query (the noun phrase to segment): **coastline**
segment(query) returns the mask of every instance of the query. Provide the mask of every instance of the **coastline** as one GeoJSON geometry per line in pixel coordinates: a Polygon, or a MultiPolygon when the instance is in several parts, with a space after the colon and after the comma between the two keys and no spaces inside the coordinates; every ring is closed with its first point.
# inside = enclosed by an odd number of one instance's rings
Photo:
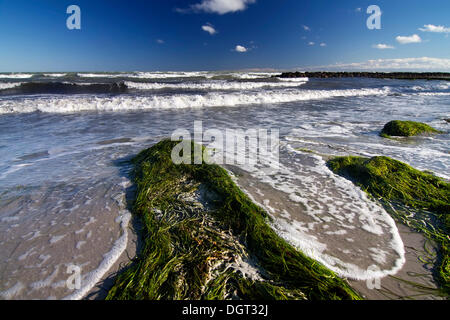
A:
{"type": "MultiPolygon", "coordinates": [[[[228,100],[226,106],[213,105],[216,100],[222,103],[220,99],[238,96],[231,88],[236,88],[235,84],[241,81],[233,78],[232,86],[228,86],[226,91],[210,89],[209,80],[202,79],[207,85],[203,86],[207,100],[202,105],[207,107],[195,110],[164,110],[156,108],[152,110],[147,110],[141,114],[129,112],[119,115],[114,113],[116,109],[105,112],[91,113],[80,110],[67,115],[33,112],[29,115],[23,115],[18,112],[4,117],[4,122],[23,123],[25,119],[36,126],[36,131],[32,131],[29,139],[22,143],[23,150],[19,148],[17,156],[11,156],[6,165],[11,164],[11,169],[2,175],[11,186],[22,185],[29,186],[21,178],[36,174],[33,179],[40,178],[39,172],[43,172],[42,179],[52,179],[52,174],[45,175],[45,167],[52,168],[59,164],[62,170],[66,170],[68,162],[74,170],[65,175],[64,181],[73,182],[73,177],[78,176],[77,170],[81,168],[86,171],[87,182],[79,186],[75,184],[76,188],[66,187],[68,195],[63,207],[76,215],[77,211],[83,213],[84,223],[88,224],[95,215],[104,208],[102,201],[90,201],[96,199],[102,200],[103,195],[96,196],[97,193],[92,194],[91,188],[99,192],[97,184],[90,182],[93,173],[99,173],[106,164],[116,166],[112,160],[137,152],[144,145],[138,141],[146,141],[151,137],[152,143],[158,139],[166,136],[171,127],[182,127],[188,122],[203,118],[210,121],[204,126],[209,128],[217,126],[221,129],[226,124],[231,123],[244,127],[271,126],[279,126],[282,120],[287,122],[286,130],[282,133],[288,142],[288,146],[305,152],[331,154],[384,154],[392,156],[423,170],[429,170],[438,174],[447,171],[438,169],[440,162],[445,163],[446,155],[440,153],[440,144],[444,145],[448,138],[446,123],[448,116],[442,112],[442,107],[448,105],[446,99],[448,84],[442,83],[411,82],[411,87],[404,81],[384,81],[385,85],[394,86],[408,86],[407,90],[399,91],[403,94],[376,94],[370,95],[366,98],[358,98],[360,91],[366,90],[364,83],[361,88],[354,83],[361,81],[366,81],[369,86],[374,85],[378,86],[380,81],[360,80],[348,80],[309,81],[297,86],[298,96],[302,96],[304,92],[308,94],[312,92],[329,93],[324,90],[315,90],[323,85],[332,92],[323,99],[307,98],[313,102],[297,102],[297,95],[284,104],[273,106],[269,103],[251,103],[248,109],[239,103],[247,98],[246,94],[238,93],[244,97],[240,101],[228,100]],[[415,104],[416,98],[409,99],[409,95],[414,96],[419,96],[430,103],[422,105],[441,105],[440,109],[436,108],[429,114],[423,113],[420,104],[415,112],[420,113],[418,120],[437,126],[445,133],[442,138],[429,136],[407,139],[386,139],[380,140],[377,133],[382,126],[379,116],[371,116],[370,112],[384,115],[385,111],[395,115],[398,119],[417,120],[409,115],[412,107],[416,108],[415,104]],[[40,133],[55,135],[55,142],[49,145],[38,144],[40,138],[40,133]],[[432,165],[428,166],[425,162],[430,151],[439,154],[433,160],[432,165]],[[158,120],[155,129],[151,129],[154,122],[147,122],[143,120],[145,115],[149,115],[149,121],[153,121],[154,115],[158,120]],[[73,157],[69,154],[65,155],[66,151],[78,152],[76,159],[84,161],[70,162],[73,157]],[[388,109],[384,109],[378,96],[386,97],[388,109]],[[359,121],[355,121],[361,110],[365,111],[364,115],[370,115],[359,121]],[[54,126],[45,127],[44,118],[51,118],[54,126]],[[337,116],[340,107],[345,109],[345,117],[337,116]],[[87,200],[80,200],[83,193],[79,193],[78,189],[85,190],[87,200]],[[342,86],[341,90],[335,96],[333,86],[342,86]],[[111,132],[107,127],[112,121],[116,124],[111,132]],[[349,97],[340,97],[341,91],[349,93],[349,97]],[[31,150],[25,148],[31,144],[35,144],[35,149],[31,150]],[[95,205],[101,210],[91,210],[91,205],[95,205]],[[74,202],[73,195],[79,195],[80,199],[74,202]],[[354,111],[350,105],[362,108],[354,111]],[[402,101],[409,102],[404,104],[404,109],[398,108],[403,106],[402,101]],[[261,112],[255,119],[255,112],[261,112]],[[70,203],[75,203],[72,211],[70,203]],[[227,109],[228,105],[237,108],[227,109]],[[93,162],[101,166],[92,166],[93,162]],[[91,153],[95,149],[98,154],[91,153]],[[292,142],[298,138],[298,143],[292,142]],[[81,120],[86,120],[83,125],[81,120]],[[292,135],[294,140],[289,140],[292,135]],[[122,152],[121,156],[115,155],[122,152]],[[98,162],[99,156],[102,161],[98,162]],[[381,148],[386,148],[386,152],[381,148]],[[61,161],[56,160],[61,157],[61,161]]],[[[104,236],[93,224],[83,234],[77,223],[68,229],[64,226],[69,225],[70,220],[44,220],[39,216],[39,221],[55,228],[51,233],[46,231],[40,235],[43,240],[42,250],[48,250],[41,255],[31,245],[34,235],[24,232],[25,239],[30,241],[30,247],[17,251],[14,257],[22,265],[46,257],[51,250],[56,264],[63,254],[66,255],[81,248],[100,253],[100,245],[106,247],[109,242],[96,238],[99,243],[85,241],[89,239],[91,228],[94,236],[97,232],[104,236]],[[67,250],[60,251],[55,248],[64,244],[74,246],[71,251],[67,250]],[[63,238],[61,232],[67,229],[71,236],[63,238]],[[45,242],[44,235],[48,238],[49,245],[45,242]],[[56,227],[62,227],[57,232],[56,227]]],[[[102,299],[106,296],[115,276],[123,271],[126,264],[136,255],[138,243],[130,243],[138,240],[130,238],[135,235],[128,231],[129,238],[125,250],[117,261],[110,261],[113,265],[101,278],[99,282],[81,299],[102,299]]],[[[283,84],[290,81],[279,81],[265,77],[259,81],[245,80],[248,88],[257,87],[259,92],[266,97],[280,98],[264,88],[266,82],[272,85],[283,84]]],[[[33,287],[41,284],[49,290],[55,286],[63,286],[65,278],[49,278],[43,272],[41,278],[30,283],[33,287]]],[[[316,182],[314,175],[299,175],[298,167],[290,166],[292,176],[302,177],[298,180],[311,181],[311,185],[302,185],[298,190],[300,195],[312,185],[316,184],[320,190],[323,181],[316,182]]],[[[411,255],[411,259],[406,261],[412,268],[403,267],[398,273],[413,271],[418,272],[427,271],[416,257],[417,262],[412,260],[412,252],[406,249],[407,253],[411,255]]],[[[270,213],[271,207],[277,208],[276,201],[280,202],[270,190],[266,190],[267,197],[253,202],[263,207],[265,200],[270,200],[266,207],[266,211],[270,213]]],[[[19,223],[22,217],[12,215],[4,209],[5,216],[3,220],[5,227],[10,223],[14,229],[26,224],[19,223]]],[[[412,246],[416,244],[421,248],[423,242],[411,235],[406,231],[401,231],[405,246],[412,246]]],[[[398,299],[407,298],[415,293],[402,287],[398,293],[398,299]]],[[[390,277],[384,277],[381,284],[393,289],[397,283],[390,277]]],[[[171,82],[166,91],[156,92],[162,96],[178,94],[178,91],[171,91],[174,86],[171,82]]],[[[291,95],[291,86],[287,86],[288,90],[283,86],[273,92],[283,95],[291,95]]],[[[140,90],[133,93],[137,100],[146,95],[155,91],[140,90]]],[[[56,194],[47,192],[55,196],[56,201],[40,202],[54,209],[56,203],[60,204],[61,199],[56,199],[56,194]]],[[[198,86],[191,86],[190,82],[183,80],[176,86],[186,86],[190,90],[196,90],[198,86]]],[[[183,97],[196,97],[199,93],[195,91],[183,91],[183,97]]],[[[369,292],[365,296],[380,300],[383,296],[369,292]]],[[[304,165],[308,166],[308,159],[302,156],[294,156],[295,160],[305,161],[304,165]]],[[[76,96],[72,101],[82,106],[85,101],[76,96]]],[[[350,243],[347,248],[336,242],[336,246],[351,251],[353,247],[350,243]]],[[[33,292],[37,298],[40,293],[44,299],[45,294],[43,290],[33,292]]],[[[5,289],[14,289],[14,282],[8,282],[5,289]]],[[[113,172],[106,172],[105,177],[116,176],[115,168],[113,172]]],[[[365,281],[352,283],[355,286],[365,286],[365,281]]],[[[338,232],[342,230],[332,228],[323,232],[338,232]]],[[[40,199],[40,192],[31,193],[36,199],[40,199]]],[[[304,199],[315,200],[309,193],[304,199]]],[[[49,296],[49,299],[59,298],[58,294],[49,296]]],[[[67,98],[65,93],[58,97],[62,100],[67,98]]],[[[92,255],[91,262],[94,266],[97,262],[92,255]]],[[[47,267],[47,275],[52,276],[51,269],[47,267]]],[[[13,98],[4,98],[12,103],[16,103],[13,98]]],[[[31,285],[25,282],[22,291],[31,285]]],[[[332,198],[338,203],[341,199],[337,196],[332,198]]],[[[59,269],[60,275],[65,270],[60,265],[59,269]]],[[[51,105],[52,101],[46,101],[44,106],[51,105]]],[[[27,101],[33,101],[34,97],[26,97],[27,101]]],[[[61,190],[61,185],[57,185],[54,190],[61,190]]],[[[111,186],[115,186],[112,190],[120,185],[114,182],[111,186]]],[[[17,209],[26,208],[17,203],[17,209]]],[[[10,259],[11,267],[17,261],[10,259]]],[[[8,139],[3,147],[8,148],[8,139]]],[[[320,237],[320,232],[311,233],[320,237]]],[[[24,194],[28,195],[28,189],[24,189],[24,194]]],[[[40,207],[36,205],[33,209],[37,211],[40,207]]],[[[103,252],[95,257],[100,259],[103,252]]],[[[340,210],[339,205],[335,205],[336,210],[340,210]]],[[[335,192],[332,186],[328,191],[335,192]]],[[[22,299],[18,293],[15,298],[22,299]]],[[[22,197],[18,197],[16,201],[21,201],[22,197]]],[[[329,248],[335,248],[331,242],[329,248]]],[[[133,106],[138,104],[131,100],[133,106]]],[[[433,286],[432,281],[426,285],[433,286]]],[[[290,84],[297,82],[295,78],[290,84]]],[[[363,237],[363,241],[371,242],[363,237]]],[[[38,103],[45,103],[39,99],[38,103]]],[[[23,214],[28,211],[22,209],[23,214]]],[[[39,276],[36,271],[33,275],[39,276]]],[[[11,138],[15,137],[13,131],[11,138]]],[[[398,229],[403,228],[397,224],[398,229]]],[[[101,87],[101,92],[106,91],[101,87]]],[[[189,99],[186,104],[191,104],[189,99]]],[[[360,292],[365,292],[363,287],[360,292]]],[[[113,216],[108,214],[109,219],[113,216]]],[[[62,215],[57,216],[62,219],[62,215]]]]}

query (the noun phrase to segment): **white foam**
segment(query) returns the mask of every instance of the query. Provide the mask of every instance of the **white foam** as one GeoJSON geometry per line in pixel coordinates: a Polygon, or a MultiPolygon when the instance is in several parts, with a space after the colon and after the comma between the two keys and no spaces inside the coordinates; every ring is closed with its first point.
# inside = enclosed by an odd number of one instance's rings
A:
{"type": "Polygon", "coordinates": [[[53,281],[57,276],[59,271],[59,266],[56,266],[52,274],[51,274],[46,278],[42,280],[34,282],[29,285],[33,290],[38,290],[43,288],[48,287],[52,285],[53,281]]]}
{"type": "Polygon", "coordinates": [[[291,83],[287,82],[276,83],[278,82],[237,82],[217,81],[213,81],[201,83],[147,83],[129,82],[129,81],[124,83],[128,86],[127,87],[136,89],[145,90],[177,89],[207,90],[249,90],[263,88],[290,87],[297,87],[307,82],[305,81],[291,83]]]}
{"type": "Polygon", "coordinates": [[[236,72],[238,73],[233,73],[227,74],[235,78],[242,79],[260,79],[272,77],[274,75],[276,75],[280,73],[270,72],[251,72],[247,73],[243,72],[236,72]]]}
{"type": "Polygon", "coordinates": [[[0,74],[0,80],[1,78],[6,79],[25,79],[30,78],[34,75],[32,74],[28,74],[17,73],[13,74],[0,74]]]}
{"type": "MultiPolygon", "coordinates": [[[[348,180],[332,173],[327,167],[325,162],[321,157],[314,155],[307,155],[314,160],[314,165],[287,167],[280,163],[277,174],[257,168],[253,169],[244,165],[238,165],[248,172],[257,180],[285,193],[287,198],[303,207],[305,216],[310,222],[295,221],[294,213],[274,216],[273,227],[277,233],[308,256],[320,262],[341,276],[354,279],[363,280],[378,278],[397,273],[405,262],[405,253],[403,243],[393,219],[380,205],[369,199],[365,193],[348,180]],[[385,246],[393,262],[388,265],[381,263],[382,257],[380,253],[376,256],[380,265],[378,271],[363,267],[366,255],[375,254],[364,247],[359,248],[361,265],[349,257],[329,253],[339,247],[328,248],[326,243],[335,243],[336,238],[346,242],[352,230],[363,236],[365,231],[377,244],[385,246]],[[332,225],[334,231],[320,231],[325,220],[327,225],[332,225]],[[335,202],[337,196],[339,204],[335,202]]],[[[301,154],[288,145],[288,151],[297,154],[301,154]]]]}
{"type": "Polygon", "coordinates": [[[383,89],[359,89],[337,90],[310,90],[287,89],[283,90],[270,90],[248,93],[223,93],[215,92],[202,95],[193,95],[181,94],[166,96],[137,96],[133,97],[129,96],[101,97],[90,96],[86,95],[80,96],[24,98],[20,99],[0,99],[0,114],[5,113],[28,113],[37,111],[51,113],[72,113],[84,111],[117,111],[159,109],[198,108],[223,106],[228,107],[257,104],[273,104],[309,100],[359,96],[382,95],[388,94],[389,90],[383,89]]]}
{"type": "Polygon", "coordinates": [[[20,256],[18,258],[19,261],[21,261],[25,259],[32,254],[35,249],[34,247],[30,249],[26,252],[20,256]]]}
{"type": "Polygon", "coordinates": [[[77,75],[78,77],[87,78],[115,78],[126,77],[131,76],[131,74],[117,73],[119,74],[105,73],[78,73],[77,75]]]}
{"type": "Polygon", "coordinates": [[[18,221],[20,218],[16,216],[8,216],[10,217],[5,217],[0,220],[2,222],[9,222],[18,221]]]}
{"type": "Polygon", "coordinates": [[[207,72],[199,71],[197,72],[138,72],[129,76],[132,78],[149,79],[163,79],[178,78],[199,77],[205,77],[209,74],[207,72]]]}
{"type": "Polygon", "coordinates": [[[417,91],[423,91],[442,90],[446,90],[450,88],[450,82],[431,82],[431,83],[423,85],[418,86],[418,85],[412,87],[412,90],[417,91]]]}
{"type": "Polygon", "coordinates": [[[69,85],[84,86],[88,86],[93,85],[96,83],[82,82],[71,82],[65,81],[61,83],[69,85]]]}
{"type": "Polygon", "coordinates": [[[231,77],[237,79],[265,79],[280,74],[275,72],[211,72],[205,71],[181,72],[168,72],[156,71],[154,72],[142,72],[120,73],[106,73],[102,72],[98,73],[78,73],[78,77],[89,78],[117,78],[122,77],[127,78],[150,79],[163,79],[186,78],[205,78],[210,79],[214,77],[231,77]]]}
{"type": "Polygon", "coordinates": [[[44,76],[49,77],[55,77],[57,78],[66,76],[66,73],[47,73],[49,74],[44,74],[44,76]]]}
{"type": "Polygon", "coordinates": [[[2,90],[14,88],[19,86],[23,83],[19,82],[16,82],[12,83],[0,83],[0,90],[2,90]]]}
{"type": "Polygon", "coordinates": [[[86,245],[86,241],[78,241],[76,245],[76,249],[79,249],[77,250],[81,249],[81,248],[85,243],[86,245]]]}
{"type": "Polygon", "coordinates": [[[77,76],[85,78],[128,78],[149,79],[166,79],[175,78],[198,77],[202,77],[207,75],[207,72],[135,72],[131,73],[78,73],[77,76]]]}
{"type": "Polygon", "coordinates": [[[121,222],[122,235],[115,241],[111,250],[103,256],[104,258],[98,267],[98,268],[82,276],[81,288],[77,290],[73,293],[65,297],[64,300],[79,300],[83,298],[96,284],[103,276],[114,264],[120,256],[125,250],[127,246],[128,239],[128,235],[127,230],[129,222],[131,218],[131,213],[127,211],[120,212],[121,222]]]}
{"type": "Polygon", "coordinates": [[[6,300],[10,300],[13,298],[22,291],[25,287],[21,282],[17,282],[14,286],[4,291],[0,292],[0,296],[4,299],[6,300]]]}
{"type": "Polygon", "coordinates": [[[66,235],[61,235],[59,236],[54,236],[49,240],[50,244],[54,244],[54,243],[58,242],[63,239],[66,235]]]}
{"type": "Polygon", "coordinates": [[[305,82],[309,81],[309,78],[308,77],[292,78],[278,78],[280,77],[276,78],[280,81],[287,82],[305,82]]]}
{"type": "Polygon", "coordinates": [[[371,256],[373,260],[374,261],[378,263],[382,264],[386,262],[386,257],[388,254],[386,251],[378,248],[370,248],[369,251],[371,251],[371,256]]]}
{"type": "Polygon", "coordinates": [[[421,92],[417,94],[420,96],[450,96],[450,92],[421,92]]]}
{"type": "Polygon", "coordinates": [[[46,261],[51,258],[51,255],[40,255],[39,258],[41,261],[41,263],[36,266],[40,267],[44,264],[45,264],[46,261]]]}
{"type": "Polygon", "coordinates": [[[345,230],[339,230],[335,231],[326,231],[325,234],[330,235],[343,235],[347,234],[347,231],[345,230]]]}

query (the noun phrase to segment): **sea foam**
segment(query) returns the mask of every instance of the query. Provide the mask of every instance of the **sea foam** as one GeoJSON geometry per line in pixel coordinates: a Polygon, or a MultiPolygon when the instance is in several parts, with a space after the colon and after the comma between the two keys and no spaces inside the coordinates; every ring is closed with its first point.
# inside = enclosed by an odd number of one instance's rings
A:
{"type": "Polygon", "coordinates": [[[148,83],[134,82],[128,81],[124,84],[129,88],[144,90],[155,90],[170,89],[213,90],[249,90],[262,88],[285,87],[297,87],[307,82],[306,81],[292,82],[238,82],[216,81],[205,82],[203,83],[148,83]]]}
{"type": "Polygon", "coordinates": [[[304,90],[287,89],[283,90],[270,90],[247,93],[227,93],[213,92],[201,95],[178,94],[167,96],[117,96],[109,97],[87,96],[73,96],[55,97],[56,96],[14,99],[0,99],[0,114],[11,113],[30,113],[35,111],[50,113],[73,113],[85,111],[131,111],[136,110],[159,109],[197,108],[212,107],[231,107],[243,105],[262,104],[275,104],[318,99],[378,95],[385,95],[389,93],[389,90],[383,89],[358,89],[336,90],[304,90]]]}

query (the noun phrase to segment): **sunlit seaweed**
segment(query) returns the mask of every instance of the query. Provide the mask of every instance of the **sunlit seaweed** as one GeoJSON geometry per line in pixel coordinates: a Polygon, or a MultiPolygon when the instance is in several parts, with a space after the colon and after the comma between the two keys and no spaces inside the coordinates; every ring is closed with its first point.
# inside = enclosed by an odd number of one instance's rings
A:
{"type": "Polygon", "coordinates": [[[405,121],[395,120],[387,123],[383,128],[379,136],[386,138],[391,138],[391,136],[409,137],[418,135],[429,134],[444,133],[428,125],[420,122],[410,121],[405,121]]]}
{"type": "Polygon", "coordinates": [[[129,268],[117,277],[115,284],[106,299],[211,299],[317,299],[360,299],[359,295],[342,279],[316,261],[306,256],[278,236],[270,226],[270,218],[265,211],[251,201],[236,185],[222,167],[203,163],[198,165],[174,164],[171,159],[171,151],[178,142],[164,140],[136,156],[134,160],[134,181],[137,187],[137,195],[133,211],[142,219],[144,227],[144,248],[129,268]],[[250,276],[235,265],[244,260],[258,272],[258,276],[250,276]]]}

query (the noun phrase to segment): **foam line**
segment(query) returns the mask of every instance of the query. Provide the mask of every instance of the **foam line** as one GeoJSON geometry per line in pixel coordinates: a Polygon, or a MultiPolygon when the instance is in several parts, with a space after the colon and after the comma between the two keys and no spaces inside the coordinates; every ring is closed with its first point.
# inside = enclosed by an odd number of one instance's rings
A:
{"type": "Polygon", "coordinates": [[[243,105],[262,104],[273,104],[309,100],[343,97],[348,97],[378,95],[385,95],[389,93],[389,90],[383,89],[359,89],[337,90],[308,90],[287,89],[283,90],[271,90],[248,93],[221,93],[215,92],[202,95],[195,95],[179,94],[168,96],[138,96],[134,97],[128,96],[101,97],[91,96],[40,97],[36,98],[8,99],[0,99],[0,114],[11,113],[29,113],[38,111],[48,113],[75,113],[85,111],[128,111],[154,109],[170,109],[216,107],[231,107],[243,105]]]}

